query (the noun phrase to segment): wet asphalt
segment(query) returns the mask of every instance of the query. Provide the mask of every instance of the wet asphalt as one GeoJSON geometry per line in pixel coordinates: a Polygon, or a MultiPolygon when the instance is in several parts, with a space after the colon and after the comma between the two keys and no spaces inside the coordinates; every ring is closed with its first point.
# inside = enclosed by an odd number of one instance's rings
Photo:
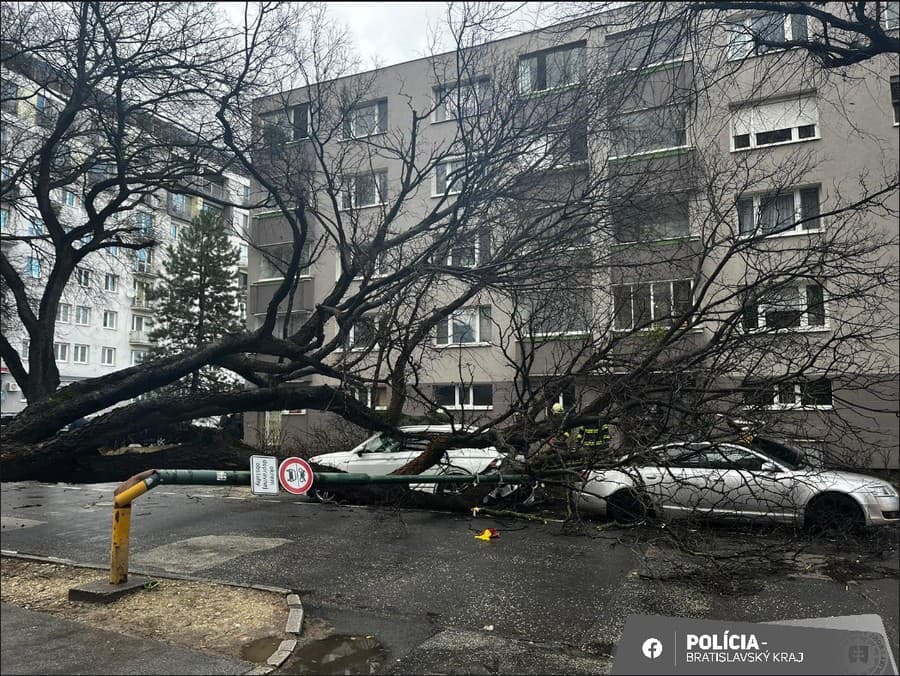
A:
{"type": "MultiPolygon", "coordinates": [[[[575,531],[559,522],[537,523],[431,511],[315,504],[294,496],[260,497],[243,487],[159,487],[135,501],[132,517],[131,568],[134,572],[180,574],[233,583],[270,585],[295,590],[302,598],[308,618],[320,619],[340,633],[375,636],[387,651],[383,672],[498,673],[605,673],[628,615],[651,614],[759,622],[798,618],[875,613],[883,618],[895,655],[898,647],[898,565],[896,548],[884,555],[875,578],[838,582],[821,574],[754,576],[751,568],[723,571],[720,576],[752,576],[751,584],[711,584],[703,575],[673,580],[647,579],[696,567],[698,562],[668,548],[662,535],[651,530],[598,529],[591,523],[575,531]],[[501,537],[486,543],[473,537],[485,527],[496,527],[501,537]]],[[[2,484],[2,550],[63,559],[78,563],[104,565],[108,562],[113,484],[77,485],[28,483],[2,484]]],[[[4,656],[8,650],[4,617],[4,656]]]]}

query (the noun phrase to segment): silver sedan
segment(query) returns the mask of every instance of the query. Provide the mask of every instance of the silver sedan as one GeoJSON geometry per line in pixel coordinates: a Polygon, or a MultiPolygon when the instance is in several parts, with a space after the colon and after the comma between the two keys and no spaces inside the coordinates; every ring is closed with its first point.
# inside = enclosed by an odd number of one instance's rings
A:
{"type": "Polygon", "coordinates": [[[771,457],[737,443],[677,443],[654,447],[641,457],[625,456],[613,468],[586,471],[574,493],[576,504],[583,510],[607,515],[618,521],[635,520],[651,512],[657,516],[672,517],[697,516],[718,519],[768,520],[799,523],[824,528],[840,526],[870,526],[897,523],[900,518],[900,499],[897,491],[890,483],[874,477],[847,472],[811,468],[771,457]]]}

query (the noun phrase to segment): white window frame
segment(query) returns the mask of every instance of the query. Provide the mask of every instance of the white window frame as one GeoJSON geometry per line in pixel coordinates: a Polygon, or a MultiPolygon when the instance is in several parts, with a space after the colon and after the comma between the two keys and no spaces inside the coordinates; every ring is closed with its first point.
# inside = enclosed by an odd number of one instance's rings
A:
{"type": "Polygon", "coordinates": [[[776,193],[758,193],[741,196],[737,201],[737,216],[738,220],[736,230],[740,237],[750,238],[755,236],[776,237],[803,234],[811,234],[820,233],[824,231],[821,203],[822,197],[821,186],[813,185],[793,188],[776,193]],[[789,228],[778,229],[768,233],[763,233],[760,224],[760,209],[764,205],[770,208],[775,208],[775,201],[778,197],[788,195],[792,195],[794,206],[793,217],[794,225],[789,228]],[[810,222],[802,220],[808,217],[803,214],[801,193],[812,189],[817,191],[818,226],[814,228],[806,227],[810,222]],[[744,204],[752,200],[752,206],[753,228],[745,232],[741,231],[740,215],[744,204]]]}
{"type": "Polygon", "coordinates": [[[379,170],[373,172],[345,177],[345,182],[340,191],[340,210],[345,211],[382,206],[386,204],[387,196],[387,170],[379,170]],[[376,197],[376,202],[364,204],[357,204],[356,181],[364,177],[375,177],[376,197]],[[383,189],[384,194],[381,194],[383,189]]]}
{"type": "Polygon", "coordinates": [[[455,243],[455,245],[451,245],[446,260],[446,265],[450,267],[457,267],[469,269],[478,267],[481,261],[481,233],[477,231],[464,236],[460,233],[461,240],[455,243]],[[474,262],[470,264],[465,264],[454,260],[454,253],[466,247],[469,241],[471,241],[474,254],[474,262]],[[471,240],[463,238],[468,236],[471,240]]]}
{"type": "Polygon", "coordinates": [[[374,386],[362,388],[362,387],[352,389],[352,397],[372,410],[387,410],[388,405],[383,405],[377,404],[378,397],[374,395],[375,391],[380,391],[384,393],[386,401],[390,401],[388,389],[386,385],[374,385],[374,386]]]}
{"type": "Polygon", "coordinates": [[[759,148],[768,148],[812,141],[821,140],[821,134],[817,98],[813,93],[787,99],[769,100],[739,107],[731,110],[730,130],[730,144],[731,152],[742,152],[749,151],[759,148]],[[789,127],[767,128],[760,118],[770,117],[771,113],[763,112],[766,107],[772,108],[784,105],[796,105],[798,109],[797,117],[799,122],[806,122],[806,124],[793,124],[789,127]],[[761,133],[770,133],[784,129],[790,129],[791,138],[787,140],[768,143],[757,143],[757,135],[761,133]],[[749,138],[749,145],[745,147],[736,147],[735,138],[745,134],[737,134],[740,115],[750,118],[746,125],[749,138]],[[814,132],[812,136],[800,137],[800,127],[814,126],[814,132]]]}
{"type": "MultiPolygon", "coordinates": [[[[573,286],[565,290],[564,297],[572,297],[575,293],[587,295],[579,299],[586,302],[579,308],[591,307],[591,317],[585,317],[587,326],[580,328],[548,331],[535,329],[533,325],[534,320],[534,305],[526,298],[525,303],[525,319],[529,328],[534,331],[531,335],[537,338],[547,338],[565,336],[585,336],[590,334],[594,307],[591,285],[583,283],[573,286]]],[[[542,300],[546,301],[547,296],[543,296],[542,300]]]]}
{"type": "Polygon", "coordinates": [[[370,344],[357,344],[356,339],[356,330],[359,322],[370,322],[373,336],[375,336],[375,340],[372,346],[377,347],[378,343],[378,325],[375,317],[363,315],[350,328],[347,338],[347,346],[350,351],[361,351],[369,348],[370,344]]]}
{"type": "Polygon", "coordinates": [[[0,208],[0,232],[13,234],[11,216],[11,211],[6,208],[0,208]]]}
{"type": "Polygon", "coordinates": [[[481,324],[483,315],[485,308],[489,311],[486,314],[485,321],[492,322],[490,309],[491,305],[478,305],[461,308],[453,313],[442,321],[446,323],[447,333],[447,342],[438,342],[439,338],[437,334],[435,337],[435,345],[438,347],[461,347],[482,346],[491,344],[490,340],[485,340],[481,330],[481,324]],[[465,325],[472,328],[474,323],[474,335],[476,340],[464,342],[454,342],[454,322],[467,315],[474,318],[474,322],[469,318],[465,325]]]}
{"type": "Polygon", "coordinates": [[[432,181],[432,197],[441,197],[451,195],[456,195],[461,193],[461,186],[464,181],[466,173],[465,169],[466,167],[465,159],[461,157],[451,157],[443,160],[435,165],[432,181]],[[440,192],[438,175],[441,168],[445,168],[446,172],[444,180],[447,188],[444,192],[440,192]],[[446,175],[456,174],[455,178],[452,184],[447,182],[446,175]]]}
{"type": "Polygon", "coordinates": [[[105,273],[104,282],[104,287],[105,291],[110,292],[117,292],[119,285],[119,276],[114,273],[105,273]]]}
{"type": "Polygon", "coordinates": [[[91,319],[91,307],[84,305],[75,305],[75,318],[74,322],[76,325],[89,326],[91,319]]]}
{"type": "Polygon", "coordinates": [[[470,81],[453,84],[440,85],[434,88],[434,108],[431,119],[432,123],[459,121],[468,117],[474,117],[480,115],[480,108],[487,98],[489,81],[487,76],[470,81]],[[457,105],[457,99],[462,104],[458,109],[457,105]]]}
{"type": "Polygon", "coordinates": [[[69,359],[68,355],[69,353],[69,343],[61,342],[54,342],[53,349],[55,361],[59,363],[68,363],[69,359]]]}
{"type": "Polygon", "coordinates": [[[105,346],[101,348],[101,365],[108,366],[115,366],[116,358],[116,348],[112,347],[105,346]]]}
{"type": "MultiPolygon", "coordinates": [[[[726,25],[728,36],[727,54],[729,60],[735,61],[762,56],[772,53],[784,51],[786,48],[774,47],[768,47],[754,44],[752,23],[756,19],[772,14],[780,14],[780,12],[757,12],[740,15],[736,15],[729,18],[726,25]],[[759,49],[765,50],[760,53],[759,49]]],[[[789,41],[794,39],[793,19],[806,19],[806,36],[802,39],[808,39],[810,35],[809,24],[809,18],[785,12],[783,18],[781,38],[777,41],[789,41]]]]}
{"type": "Polygon", "coordinates": [[[670,323],[674,318],[675,302],[674,283],[689,283],[691,288],[690,299],[693,306],[695,300],[694,280],[684,278],[674,279],[647,281],[641,281],[630,283],[612,285],[611,290],[613,297],[613,332],[620,332],[638,331],[645,332],[660,328],[669,328],[671,323],[661,324],[660,320],[656,318],[656,298],[655,287],[668,284],[669,290],[670,308],[667,314],[670,323]],[[636,287],[649,286],[650,290],[649,304],[650,324],[639,329],[636,328],[635,319],[635,299],[634,292],[636,287]],[[617,326],[615,298],[615,291],[620,288],[629,288],[630,322],[628,327],[621,327],[617,326]]]}
{"type": "MultiPolygon", "coordinates": [[[[646,114],[668,108],[675,109],[683,109],[684,119],[684,143],[677,145],[670,145],[620,154],[614,154],[613,138],[610,141],[610,153],[609,160],[616,160],[621,159],[688,149],[693,147],[693,137],[691,120],[689,114],[690,110],[687,104],[673,104],[623,112],[618,115],[619,118],[646,114]]],[[[615,136],[615,132],[611,132],[611,137],[615,136]]],[[[666,130],[670,132],[679,130],[666,130]]]]}
{"type": "Polygon", "coordinates": [[[103,310],[103,318],[102,325],[104,329],[117,330],[118,326],[118,312],[111,310],[103,310]],[[111,322],[109,321],[111,318],[111,322]]]}
{"type": "Polygon", "coordinates": [[[773,403],[765,406],[758,406],[751,404],[744,404],[743,408],[747,409],[774,410],[834,410],[834,383],[832,379],[824,378],[818,378],[817,380],[829,380],[831,389],[831,404],[804,404],[802,401],[802,392],[804,383],[800,382],[786,383],[780,383],[793,385],[793,401],[789,402],[782,402],[780,399],[781,391],[780,393],[779,382],[771,385],[773,396],[773,403]]]}
{"type": "Polygon", "coordinates": [[[76,207],[78,203],[78,199],[74,192],[61,187],[59,195],[60,199],[60,203],[64,206],[69,207],[76,207]]]}
{"type": "Polygon", "coordinates": [[[76,280],[77,285],[82,288],[91,288],[91,270],[84,268],[76,268],[75,274],[76,280]]]}
{"type": "Polygon", "coordinates": [[[43,267],[41,259],[35,256],[28,256],[26,262],[26,271],[28,276],[33,279],[40,279],[43,271],[43,267]]]}
{"type": "Polygon", "coordinates": [[[21,343],[21,347],[20,360],[27,362],[29,360],[30,350],[30,339],[22,339],[21,343]]]}
{"type": "Polygon", "coordinates": [[[130,365],[133,366],[141,364],[146,359],[148,352],[147,350],[130,350],[130,365]],[[135,356],[139,354],[142,355],[140,360],[136,360],[135,356]]]}
{"type": "Polygon", "coordinates": [[[446,404],[438,402],[434,391],[435,401],[435,405],[441,408],[448,410],[463,411],[484,411],[493,410],[494,406],[494,390],[493,383],[485,382],[474,382],[469,384],[463,385],[456,383],[436,383],[433,387],[454,387],[454,404],[446,404]],[[491,404],[487,405],[474,405],[474,387],[486,386],[491,388],[491,404]]]}
{"type": "Polygon", "coordinates": [[[74,344],[73,349],[73,357],[72,364],[88,364],[89,362],[90,346],[86,344],[74,344]],[[83,358],[80,359],[79,352],[83,353],[83,358]]]}
{"type": "MultiPolygon", "coordinates": [[[[766,302],[765,297],[756,299],[757,313],[756,312],[757,328],[744,330],[749,332],[764,331],[794,332],[803,331],[807,332],[826,331],[831,329],[829,305],[830,298],[826,289],[823,285],[813,282],[788,285],[780,288],[779,291],[783,292],[789,289],[796,290],[798,303],[796,307],[802,308],[799,326],[772,328],[768,327],[766,321],[766,312],[773,309],[784,309],[776,305],[766,302]],[[822,302],[824,319],[822,324],[810,324],[810,306],[807,301],[809,287],[820,287],[822,294],[822,302]]],[[[743,317],[741,325],[743,329],[743,317]]]]}
{"type": "Polygon", "coordinates": [[[59,323],[71,323],[72,315],[72,305],[69,303],[58,303],[56,317],[55,321],[59,323]]]}
{"type": "Polygon", "coordinates": [[[350,108],[346,113],[341,126],[341,140],[349,140],[362,139],[384,134],[387,124],[387,119],[382,119],[382,108],[387,114],[387,100],[381,99],[356,105],[350,108]],[[359,115],[361,111],[375,108],[375,130],[362,133],[357,128],[359,115]],[[349,126],[349,135],[345,134],[348,130],[345,124],[349,126]]]}

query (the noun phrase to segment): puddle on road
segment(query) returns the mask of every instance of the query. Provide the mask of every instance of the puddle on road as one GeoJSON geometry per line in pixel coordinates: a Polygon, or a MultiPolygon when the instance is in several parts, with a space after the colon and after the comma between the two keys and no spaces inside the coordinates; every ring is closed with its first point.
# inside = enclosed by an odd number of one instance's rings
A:
{"type": "Polygon", "coordinates": [[[264,637],[250,642],[244,645],[241,649],[241,658],[247,661],[261,663],[265,663],[279,645],[282,639],[275,637],[264,637]]]}
{"type": "Polygon", "coordinates": [[[286,674],[373,674],[380,670],[387,659],[387,651],[374,637],[345,635],[332,635],[297,648],[294,652],[290,660],[279,673],[286,674]]]}

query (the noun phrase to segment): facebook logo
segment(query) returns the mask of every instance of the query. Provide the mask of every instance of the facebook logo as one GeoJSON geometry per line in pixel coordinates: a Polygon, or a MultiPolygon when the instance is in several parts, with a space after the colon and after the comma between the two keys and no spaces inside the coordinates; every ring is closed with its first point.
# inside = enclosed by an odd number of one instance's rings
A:
{"type": "Polygon", "coordinates": [[[649,638],[642,643],[642,652],[646,658],[656,660],[661,654],[663,649],[662,644],[657,638],[649,638]]]}

